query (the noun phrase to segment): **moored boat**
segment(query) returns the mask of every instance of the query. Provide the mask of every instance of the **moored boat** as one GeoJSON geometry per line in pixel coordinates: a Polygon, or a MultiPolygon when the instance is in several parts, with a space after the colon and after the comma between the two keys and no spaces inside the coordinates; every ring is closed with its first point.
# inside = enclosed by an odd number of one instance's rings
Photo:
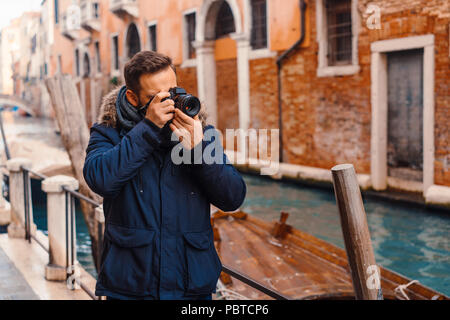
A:
{"type": "MultiPolygon", "coordinates": [[[[278,292],[292,299],[312,300],[331,299],[355,299],[350,270],[345,250],[297,229],[286,223],[288,217],[287,213],[282,212],[279,221],[267,222],[241,211],[229,213],[218,210],[212,216],[214,231],[215,246],[223,264],[241,272],[258,281],[269,288],[278,292]]],[[[381,287],[384,299],[392,300],[396,299],[405,300],[449,300],[447,296],[388,269],[380,267],[381,279],[381,287]]],[[[228,295],[233,298],[264,299],[272,299],[265,294],[222,272],[220,279],[218,296],[225,299],[228,295]]]]}

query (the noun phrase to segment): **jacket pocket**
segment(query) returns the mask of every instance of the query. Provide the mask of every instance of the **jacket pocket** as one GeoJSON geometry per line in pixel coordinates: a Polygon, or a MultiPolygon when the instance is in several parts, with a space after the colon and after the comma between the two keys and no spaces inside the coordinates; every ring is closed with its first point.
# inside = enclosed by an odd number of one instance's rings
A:
{"type": "Polygon", "coordinates": [[[222,267],[221,263],[213,243],[212,230],[200,232],[190,232],[182,233],[185,241],[187,272],[185,279],[185,290],[186,294],[200,295],[215,292],[216,286],[222,267]]]}
{"type": "Polygon", "coordinates": [[[150,284],[152,271],[153,255],[153,240],[156,232],[152,230],[130,228],[112,224],[107,224],[105,232],[105,237],[110,241],[111,245],[107,253],[102,267],[101,274],[102,280],[106,287],[116,290],[125,294],[140,295],[146,295],[151,294],[150,284]]]}

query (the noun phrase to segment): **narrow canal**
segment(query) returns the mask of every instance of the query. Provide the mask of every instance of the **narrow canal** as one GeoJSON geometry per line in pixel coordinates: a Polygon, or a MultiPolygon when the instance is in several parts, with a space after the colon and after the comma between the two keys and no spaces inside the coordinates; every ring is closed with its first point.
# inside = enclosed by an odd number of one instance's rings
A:
{"type": "MultiPolygon", "coordinates": [[[[364,203],[367,215],[377,263],[383,266],[406,276],[450,296],[450,212],[441,211],[422,208],[416,205],[409,205],[364,196],[364,203]]],[[[288,223],[299,229],[343,248],[344,244],[334,194],[331,189],[314,188],[285,182],[279,182],[257,176],[244,175],[248,190],[242,210],[266,220],[271,221],[279,219],[280,211],[290,212],[288,223]]],[[[91,254],[89,235],[77,202],[77,229],[78,261],[95,277],[96,275],[91,254]]],[[[33,191],[33,203],[34,217],[38,228],[46,232],[47,227],[45,194],[39,195],[38,185],[33,191]]]]}

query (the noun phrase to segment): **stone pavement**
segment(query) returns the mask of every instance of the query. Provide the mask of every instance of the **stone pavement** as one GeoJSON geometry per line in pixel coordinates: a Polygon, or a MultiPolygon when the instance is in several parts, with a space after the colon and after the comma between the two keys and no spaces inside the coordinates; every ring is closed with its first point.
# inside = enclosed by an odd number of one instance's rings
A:
{"type": "Polygon", "coordinates": [[[19,271],[1,248],[0,249],[0,300],[39,300],[39,298],[36,294],[28,284],[22,275],[19,271]]]}
{"type": "MultiPolygon", "coordinates": [[[[65,281],[47,281],[45,278],[45,267],[49,261],[49,254],[35,241],[28,242],[24,239],[18,238],[11,238],[6,234],[0,233],[0,299],[28,299],[51,300],[92,300],[90,296],[82,289],[76,290],[69,290],[65,281]]],[[[95,292],[96,279],[83,268],[80,267],[81,277],[81,281],[90,291],[95,292]]],[[[41,230],[37,230],[35,236],[47,249],[48,247],[48,238],[41,230]]]]}

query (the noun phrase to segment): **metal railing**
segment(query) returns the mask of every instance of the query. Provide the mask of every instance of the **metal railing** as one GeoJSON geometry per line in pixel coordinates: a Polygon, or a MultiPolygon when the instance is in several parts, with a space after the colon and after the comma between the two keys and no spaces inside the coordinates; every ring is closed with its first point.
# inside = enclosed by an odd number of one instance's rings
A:
{"type": "Polygon", "coordinates": [[[49,253],[49,249],[38,239],[31,233],[31,216],[30,209],[31,189],[30,178],[29,174],[31,173],[37,176],[41,179],[45,179],[46,177],[38,173],[22,167],[23,173],[24,204],[25,220],[25,239],[31,243],[32,239],[48,253],[49,253]]]}
{"type": "MultiPolygon", "coordinates": [[[[66,220],[66,265],[71,266],[70,270],[73,274],[74,257],[76,248],[71,236],[69,240],[69,224],[73,229],[75,221],[75,198],[86,201],[87,202],[95,207],[99,207],[101,204],[78,192],[65,187],[61,187],[65,191],[66,203],[66,210],[65,214],[66,220]]],[[[254,279],[226,265],[222,265],[222,271],[255,289],[277,300],[288,300],[292,298],[286,296],[279,292],[268,287],[254,279]]],[[[42,180],[46,179],[48,177],[23,166],[21,166],[24,173],[25,216],[26,239],[30,242],[32,238],[35,241],[49,254],[49,251],[35,236],[31,235],[30,226],[31,222],[30,215],[29,190],[31,190],[30,185],[30,173],[42,180]]],[[[102,225],[98,222],[98,251],[97,262],[99,267],[102,248],[103,238],[103,230],[102,225]]],[[[80,281],[77,279],[73,279],[93,300],[101,300],[80,281]]]]}
{"type": "MultiPolygon", "coordinates": [[[[75,198],[79,198],[85,200],[98,206],[99,204],[77,192],[63,187],[65,194],[65,215],[66,237],[66,266],[68,266],[67,273],[69,277],[75,275],[75,258],[76,246],[74,242],[73,232],[75,231],[75,198]],[[69,226],[71,229],[71,235],[69,238],[69,226]]],[[[41,241],[31,234],[31,218],[30,209],[32,204],[30,202],[31,197],[30,194],[31,190],[30,177],[30,173],[39,178],[36,180],[46,180],[48,177],[23,166],[20,167],[23,171],[24,193],[25,229],[25,239],[31,243],[32,239],[49,254],[50,254],[49,250],[41,241]]],[[[72,286],[76,282],[80,287],[84,291],[94,300],[99,300],[99,298],[81,281],[73,276],[73,280],[72,286]]]]}

